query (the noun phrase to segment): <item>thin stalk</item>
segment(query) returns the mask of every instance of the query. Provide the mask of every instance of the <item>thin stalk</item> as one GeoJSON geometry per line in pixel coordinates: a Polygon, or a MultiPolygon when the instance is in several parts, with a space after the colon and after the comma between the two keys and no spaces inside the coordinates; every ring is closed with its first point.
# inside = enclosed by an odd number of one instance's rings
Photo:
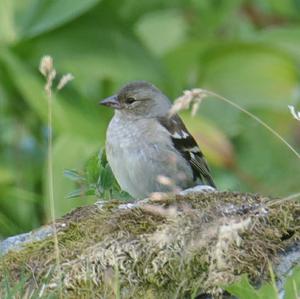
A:
{"type": "MultiPolygon", "coordinates": [[[[51,92],[47,94],[48,110],[48,153],[47,157],[48,171],[48,180],[49,198],[50,206],[51,220],[54,234],[53,235],[54,245],[56,260],[58,274],[59,278],[59,282],[61,282],[62,274],[60,264],[60,257],[59,244],[57,235],[56,220],[55,214],[54,191],[53,167],[53,122],[52,101],[52,97],[51,92]]],[[[61,288],[59,285],[60,293],[60,298],[62,298],[62,293],[61,288]]]]}
{"type": "Polygon", "coordinates": [[[294,194],[292,194],[283,198],[275,200],[273,200],[269,201],[267,205],[270,207],[271,206],[278,204],[280,204],[286,201],[294,200],[298,198],[300,198],[300,192],[294,194]]]}
{"type": "MultiPolygon", "coordinates": [[[[204,90],[205,94],[209,96],[213,96],[219,99],[224,101],[247,115],[252,118],[264,127],[269,131],[283,143],[300,159],[300,154],[277,132],[273,129],[271,127],[258,117],[240,106],[234,102],[233,102],[226,98],[216,93],[210,91],[204,90]]],[[[299,197],[300,197],[300,192],[295,194],[290,195],[278,200],[274,200],[268,203],[268,206],[271,206],[275,204],[281,203],[285,201],[293,200],[299,197]]]]}
{"type": "MultiPolygon", "coordinates": [[[[62,290],[61,286],[62,278],[62,271],[61,269],[59,244],[57,234],[56,220],[55,213],[54,189],[53,166],[53,109],[52,102],[53,104],[52,89],[53,81],[56,76],[56,71],[53,64],[53,58],[48,55],[44,55],[40,61],[39,70],[46,79],[46,82],[44,88],[47,96],[48,112],[48,146],[47,159],[48,181],[48,186],[50,209],[51,217],[53,229],[53,234],[54,246],[56,261],[57,271],[60,285],[58,286],[59,290],[60,298],[63,298],[62,290]]],[[[56,89],[59,90],[63,88],[68,82],[75,78],[70,73],[63,76],[58,84],[56,89]]]]}

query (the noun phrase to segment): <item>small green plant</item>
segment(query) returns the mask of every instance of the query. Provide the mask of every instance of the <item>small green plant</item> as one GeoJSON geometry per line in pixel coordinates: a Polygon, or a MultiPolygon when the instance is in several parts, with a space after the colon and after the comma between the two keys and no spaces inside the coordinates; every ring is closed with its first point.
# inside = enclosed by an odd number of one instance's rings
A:
{"type": "Polygon", "coordinates": [[[263,284],[259,289],[255,289],[250,283],[246,275],[243,275],[239,281],[225,288],[231,294],[235,296],[240,299],[276,299],[280,298],[287,299],[300,299],[300,267],[296,266],[293,270],[291,275],[287,277],[284,286],[284,298],[280,295],[275,283],[275,279],[268,283],[263,284]]]}
{"type": "Polygon", "coordinates": [[[78,197],[83,196],[93,195],[99,198],[106,200],[114,199],[125,200],[131,199],[129,194],[121,190],[117,182],[107,161],[106,157],[105,150],[101,149],[98,153],[92,156],[86,163],[83,171],[71,170],[65,170],[65,176],[75,182],[76,188],[75,190],[70,192],[67,196],[69,198],[74,198],[78,197]]]}

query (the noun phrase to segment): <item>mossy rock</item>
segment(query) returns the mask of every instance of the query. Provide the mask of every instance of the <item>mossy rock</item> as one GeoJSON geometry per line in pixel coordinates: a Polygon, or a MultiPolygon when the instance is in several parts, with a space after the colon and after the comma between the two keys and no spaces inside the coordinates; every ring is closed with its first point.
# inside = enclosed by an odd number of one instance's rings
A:
{"type": "MultiPolygon", "coordinates": [[[[222,286],[237,280],[246,273],[255,285],[268,278],[270,262],[276,268],[282,253],[300,240],[300,203],[292,200],[272,199],[258,195],[226,192],[214,192],[212,193],[195,193],[187,195],[166,195],[158,200],[147,200],[125,205],[115,201],[79,208],[57,220],[56,225],[59,256],[56,255],[54,237],[50,236],[43,240],[27,244],[18,251],[10,251],[1,258],[0,267],[0,283],[9,279],[11,284],[17,283],[21,278],[24,282],[23,287],[24,292],[40,294],[46,298],[49,294],[60,295],[66,298],[195,298],[200,294],[207,293],[217,296],[222,293],[222,286]]],[[[0,291],[0,298],[5,296],[5,290],[0,291]]]]}

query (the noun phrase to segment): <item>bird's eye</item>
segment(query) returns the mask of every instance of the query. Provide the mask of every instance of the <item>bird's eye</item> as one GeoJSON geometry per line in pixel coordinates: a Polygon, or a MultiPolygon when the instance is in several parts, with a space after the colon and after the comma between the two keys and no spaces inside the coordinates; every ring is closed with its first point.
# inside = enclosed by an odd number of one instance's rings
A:
{"type": "Polygon", "coordinates": [[[126,100],[126,104],[131,104],[135,102],[136,101],[135,98],[131,97],[128,97],[126,100]]]}

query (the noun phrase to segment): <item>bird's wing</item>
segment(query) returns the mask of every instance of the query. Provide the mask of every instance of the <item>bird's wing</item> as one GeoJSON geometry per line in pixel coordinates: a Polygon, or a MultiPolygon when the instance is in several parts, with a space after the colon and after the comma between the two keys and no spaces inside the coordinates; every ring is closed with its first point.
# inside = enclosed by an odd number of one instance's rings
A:
{"type": "Polygon", "coordinates": [[[203,154],[199,148],[195,140],[190,133],[189,133],[180,117],[176,114],[170,117],[160,117],[159,120],[160,124],[166,129],[167,129],[169,133],[175,148],[176,148],[187,161],[190,165],[193,171],[194,179],[200,178],[201,181],[206,181],[206,183],[215,188],[217,188],[211,176],[210,170],[208,166],[207,162],[203,154]]]}

